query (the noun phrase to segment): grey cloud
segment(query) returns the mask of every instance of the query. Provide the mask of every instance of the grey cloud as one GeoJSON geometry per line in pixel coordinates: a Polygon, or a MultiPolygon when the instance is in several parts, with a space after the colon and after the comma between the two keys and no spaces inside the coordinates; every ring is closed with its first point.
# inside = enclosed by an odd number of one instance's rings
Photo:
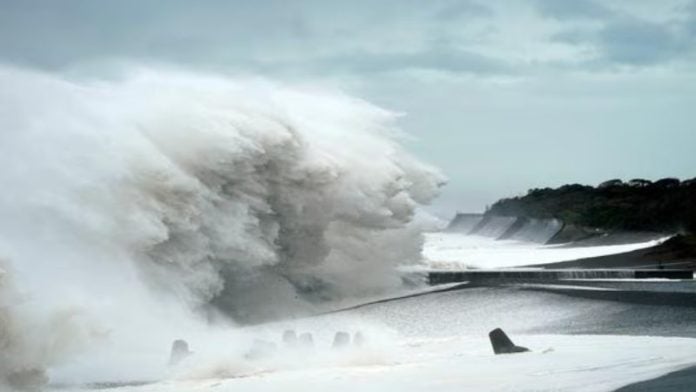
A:
{"type": "Polygon", "coordinates": [[[597,37],[598,43],[606,60],[616,63],[636,65],[648,65],[672,60],[688,50],[690,45],[687,38],[672,31],[667,26],[636,20],[624,20],[609,25],[600,31],[597,37]]]}
{"type": "MultiPolygon", "coordinates": [[[[346,72],[367,74],[419,69],[480,75],[519,74],[532,69],[563,68],[562,64],[533,60],[522,64],[501,52],[497,46],[506,40],[499,16],[507,10],[478,0],[354,0],[350,3],[318,0],[287,1],[283,0],[203,0],[195,2],[180,0],[61,0],[0,0],[0,61],[24,63],[46,68],[57,68],[106,59],[149,60],[218,69],[240,69],[266,73],[295,72],[327,75],[346,72]],[[482,36],[482,29],[503,33],[482,36]]],[[[548,37],[553,41],[580,46],[591,46],[599,56],[592,61],[591,67],[621,65],[648,66],[692,56],[696,36],[696,1],[684,9],[689,21],[661,25],[633,18],[590,0],[522,0],[521,5],[534,7],[542,17],[551,18],[566,29],[548,37]]],[[[590,65],[569,59],[567,64],[590,69],[590,65]]]]}
{"type": "Polygon", "coordinates": [[[686,6],[684,11],[687,16],[685,23],[687,32],[692,39],[696,40],[696,0],[694,0],[686,6]]]}
{"type": "Polygon", "coordinates": [[[565,30],[552,36],[552,40],[563,42],[574,45],[590,45],[597,50],[598,56],[591,62],[596,66],[603,64],[607,66],[619,65],[646,66],[689,58],[696,48],[696,42],[693,35],[686,33],[685,28],[671,28],[670,26],[631,18],[624,18],[612,21],[598,30],[591,30],[578,28],[565,30]]]}
{"type": "Polygon", "coordinates": [[[483,75],[508,74],[515,72],[511,65],[501,59],[497,59],[472,52],[449,48],[431,48],[427,50],[410,53],[352,53],[351,55],[339,56],[325,59],[320,62],[321,66],[352,72],[365,73],[376,73],[412,70],[432,70],[459,73],[463,73],[483,75]]]}
{"type": "Polygon", "coordinates": [[[445,6],[441,9],[437,11],[435,15],[438,20],[448,21],[457,20],[466,17],[492,17],[494,14],[493,10],[479,3],[471,1],[462,1],[453,2],[445,6]]]}
{"type": "Polygon", "coordinates": [[[556,42],[565,43],[575,45],[579,45],[587,43],[594,43],[596,39],[596,32],[585,29],[573,28],[575,29],[567,29],[557,33],[552,34],[550,37],[551,41],[556,42]]]}
{"type": "Polygon", "coordinates": [[[535,4],[540,13],[544,16],[560,20],[585,19],[604,19],[613,17],[616,14],[611,10],[591,0],[574,0],[570,1],[548,0],[536,0],[535,4]]]}
{"type": "Polygon", "coordinates": [[[220,58],[241,57],[251,52],[251,43],[244,38],[261,34],[282,36],[291,39],[293,29],[287,29],[280,34],[278,27],[288,22],[283,13],[263,12],[275,2],[265,2],[265,6],[260,4],[253,8],[241,1],[222,1],[216,0],[196,3],[173,0],[169,2],[155,1],[141,1],[67,0],[59,2],[42,0],[6,0],[1,2],[0,23],[0,53],[5,60],[26,63],[43,67],[58,67],[77,61],[108,57],[151,58],[163,60],[215,61],[220,58]],[[265,26],[262,32],[248,30],[252,26],[265,26]]]}
{"type": "Polygon", "coordinates": [[[570,24],[567,28],[550,36],[551,40],[579,46],[589,46],[596,49],[597,57],[588,62],[582,64],[582,66],[599,67],[612,67],[616,65],[627,65],[641,67],[687,59],[693,54],[696,34],[690,33],[696,18],[682,22],[668,22],[664,23],[652,22],[606,8],[589,0],[562,2],[550,0],[538,0],[536,4],[543,15],[557,19],[591,20],[600,24],[586,25],[570,24]]]}
{"type": "Polygon", "coordinates": [[[209,0],[194,3],[180,0],[162,1],[142,1],[66,0],[59,2],[44,0],[0,0],[4,10],[0,14],[0,57],[6,61],[25,63],[47,68],[59,68],[73,63],[106,59],[152,60],[199,66],[252,69],[262,72],[285,71],[290,68],[321,73],[340,71],[373,73],[412,69],[437,69],[445,71],[487,74],[506,71],[506,66],[499,61],[468,51],[443,49],[435,38],[462,44],[452,36],[453,22],[494,15],[489,8],[473,0],[441,0],[425,3],[418,1],[367,1],[360,7],[343,3],[314,0],[297,1],[265,0],[256,2],[209,0]],[[408,30],[423,41],[411,43],[405,41],[402,48],[389,47],[379,50],[374,42],[408,30]]]}
{"type": "MultiPolygon", "coordinates": [[[[379,1],[357,0],[350,4],[317,0],[289,1],[278,0],[242,1],[209,0],[194,2],[180,0],[118,1],[92,0],[0,0],[0,59],[47,68],[58,68],[78,62],[112,59],[151,60],[212,67],[252,68],[263,71],[290,63],[303,63],[303,67],[322,70],[325,65],[366,71],[397,68],[399,63],[418,68],[474,69],[483,72],[494,64],[473,54],[434,51],[411,55],[350,55],[354,52],[375,50],[375,43],[409,30],[429,45],[430,35],[447,37],[451,33],[443,22],[445,17],[457,22],[466,18],[492,16],[490,9],[472,0],[453,1],[443,0],[429,2],[394,0],[379,1]],[[324,60],[336,56],[340,61],[324,60]]],[[[385,50],[416,50],[421,44],[404,41],[404,45],[412,48],[385,48],[385,50]]]]}

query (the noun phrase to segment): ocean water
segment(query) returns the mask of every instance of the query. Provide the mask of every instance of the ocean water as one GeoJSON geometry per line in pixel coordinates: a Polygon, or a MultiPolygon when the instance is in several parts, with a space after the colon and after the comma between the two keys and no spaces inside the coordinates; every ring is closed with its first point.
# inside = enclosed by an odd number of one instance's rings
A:
{"type": "MultiPolygon", "coordinates": [[[[613,300],[590,299],[564,294],[566,289],[623,290],[619,287],[604,289],[577,282],[570,286],[538,285],[534,287],[523,285],[475,288],[401,298],[325,315],[275,322],[218,332],[216,336],[191,337],[189,341],[196,353],[177,367],[168,370],[163,379],[146,385],[117,387],[117,391],[291,391],[309,389],[386,391],[462,391],[610,391],[628,384],[657,377],[692,365],[696,347],[690,325],[696,320],[694,307],[666,306],[657,313],[653,306],[613,300]],[[494,356],[487,337],[489,330],[502,327],[517,344],[530,348],[530,353],[502,356],[494,356]],[[310,332],[315,340],[312,349],[287,346],[281,339],[282,332],[290,329],[299,333],[310,332]],[[365,344],[339,349],[331,348],[334,334],[339,331],[363,335],[365,344]],[[277,348],[269,357],[251,360],[244,356],[253,348],[255,339],[273,342],[277,348]],[[554,292],[544,291],[545,287],[558,290],[554,292]]],[[[476,249],[496,260],[507,260],[513,255],[526,254],[525,261],[541,257],[551,261],[545,248],[537,245],[488,241],[468,238],[459,245],[468,250],[476,240],[476,249]]],[[[617,251],[613,246],[591,249],[565,249],[554,254],[561,258],[603,254],[617,251]]],[[[648,244],[636,244],[620,249],[634,249],[648,244]]],[[[166,352],[164,345],[159,356],[165,362],[166,352]]],[[[443,234],[432,234],[429,239],[442,238],[443,234]]],[[[511,266],[510,262],[503,261],[496,265],[511,266]]],[[[634,282],[631,291],[641,290],[634,282]]],[[[85,390],[73,387],[62,390],[85,390]]]]}

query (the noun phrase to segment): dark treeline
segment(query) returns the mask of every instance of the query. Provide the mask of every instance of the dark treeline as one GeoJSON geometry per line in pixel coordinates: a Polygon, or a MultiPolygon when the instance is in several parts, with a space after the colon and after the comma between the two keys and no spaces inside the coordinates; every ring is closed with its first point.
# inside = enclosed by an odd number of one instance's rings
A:
{"type": "Polygon", "coordinates": [[[662,232],[685,232],[696,233],[696,178],[684,181],[673,178],[666,178],[655,182],[639,179],[624,182],[620,180],[611,180],[603,183],[596,187],[578,184],[566,185],[556,188],[531,189],[525,196],[503,199],[492,205],[486,214],[538,218],[558,218],[569,224],[606,230],[653,231],[662,232]]]}

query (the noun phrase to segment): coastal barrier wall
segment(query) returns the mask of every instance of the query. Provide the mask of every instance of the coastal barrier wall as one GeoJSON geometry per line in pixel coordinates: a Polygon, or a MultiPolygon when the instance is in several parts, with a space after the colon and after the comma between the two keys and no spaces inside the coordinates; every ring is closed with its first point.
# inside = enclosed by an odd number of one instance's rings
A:
{"type": "Polygon", "coordinates": [[[447,228],[448,232],[460,233],[470,235],[475,235],[493,238],[499,240],[512,240],[545,244],[555,237],[564,227],[563,222],[557,219],[539,219],[520,217],[496,216],[471,213],[458,213],[447,228]]]}
{"type": "Polygon", "coordinates": [[[468,282],[485,283],[524,282],[542,282],[581,279],[585,280],[600,279],[676,279],[680,280],[693,279],[695,271],[689,270],[634,269],[569,269],[547,270],[481,270],[459,271],[432,271],[428,273],[428,282],[432,285],[450,283],[468,282]]]}
{"type": "Polygon", "coordinates": [[[511,232],[509,231],[497,239],[506,239],[544,244],[545,244],[559,232],[563,227],[563,222],[557,219],[540,219],[518,218],[519,223],[519,228],[511,232]]]}
{"type": "Polygon", "coordinates": [[[481,222],[484,218],[483,214],[471,213],[458,213],[448,226],[446,231],[468,234],[481,222]]]}
{"type": "Polygon", "coordinates": [[[493,216],[485,216],[468,234],[489,237],[497,239],[509,230],[512,225],[519,219],[515,217],[493,216]]]}

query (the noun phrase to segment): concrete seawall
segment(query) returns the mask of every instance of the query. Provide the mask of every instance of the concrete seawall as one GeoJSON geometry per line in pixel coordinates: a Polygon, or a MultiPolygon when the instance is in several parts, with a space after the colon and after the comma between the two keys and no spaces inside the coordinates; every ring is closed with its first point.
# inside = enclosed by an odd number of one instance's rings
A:
{"type": "Polygon", "coordinates": [[[519,217],[516,221],[504,234],[497,238],[500,240],[507,239],[512,240],[545,244],[557,235],[564,226],[561,220],[553,219],[538,219],[519,217]]]}
{"type": "Polygon", "coordinates": [[[543,270],[532,270],[516,269],[514,270],[481,270],[459,271],[432,271],[428,273],[428,282],[432,285],[449,283],[468,282],[544,282],[574,279],[583,279],[587,280],[598,279],[677,279],[682,280],[693,279],[695,273],[691,270],[631,269],[595,269],[591,270],[573,269],[543,270]]]}
{"type": "Polygon", "coordinates": [[[514,217],[494,216],[487,215],[483,218],[468,234],[494,238],[497,239],[508,231],[516,222],[518,218],[514,217]]]}
{"type": "Polygon", "coordinates": [[[446,230],[450,232],[456,232],[465,234],[469,234],[484,218],[483,214],[477,213],[457,213],[453,220],[451,221],[446,230]]]}
{"type": "Polygon", "coordinates": [[[448,226],[446,231],[468,235],[475,235],[492,238],[499,240],[512,240],[545,244],[558,235],[564,228],[563,222],[556,219],[538,219],[522,217],[504,216],[498,216],[470,213],[458,213],[448,226]]]}

